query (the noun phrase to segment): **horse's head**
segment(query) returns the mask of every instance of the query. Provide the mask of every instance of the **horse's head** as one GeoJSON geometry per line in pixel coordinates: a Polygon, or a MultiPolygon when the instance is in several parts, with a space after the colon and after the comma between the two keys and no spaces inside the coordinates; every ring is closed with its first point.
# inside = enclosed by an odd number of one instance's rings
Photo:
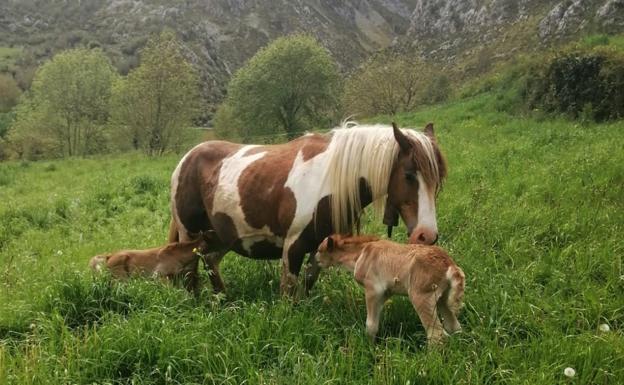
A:
{"type": "Polygon", "coordinates": [[[446,175],[446,163],[437,145],[432,124],[427,124],[423,135],[416,136],[404,133],[393,123],[394,137],[398,143],[400,149],[390,177],[388,188],[388,194],[384,216],[384,224],[388,225],[388,232],[390,236],[392,227],[398,224],[399,214],[407,227],[409,235],[409,243],[433,244],[437,241],[438,233],[436,217],[435,198],[446,175]]]}

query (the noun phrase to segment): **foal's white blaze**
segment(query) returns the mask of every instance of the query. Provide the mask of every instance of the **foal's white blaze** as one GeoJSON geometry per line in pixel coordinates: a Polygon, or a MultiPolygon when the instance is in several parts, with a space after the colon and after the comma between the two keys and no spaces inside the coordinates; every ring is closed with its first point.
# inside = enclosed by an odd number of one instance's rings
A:
{"type": "Polygon", "coordinates": [[[283,243],[283,239],[272,233],[268,226],[265,225],[261,228],[255,228],[249,225],[246,221],[242,210],[238,182],[243,171],[253,163],[266,155],[266,151],[253,154],[247,155],[248,150],[259,146],[255,145],[249,145],[243,147],[233,154],[223,160],[219,175],[219,180],[215,192],[212,215],[214,215],[218,212],[224,213],[231,218],[241,241],[243,248],[249,253],[252,245],[258,241],[266,239],[279,246],[283,243]]]}
{"type": "MultiPolygon", "coordinates": [[[[427,229],[436,235],[438,231],[437,226],[435,200],[435,194],[432,188],[425,183],[425,181],[420,172],[417,172],[417,178],[419,183],[418,202],[418,222],[417,226],[427,229]]],[[[410,235],[413,230],[413,227],[409,229],[410,235]]]]}

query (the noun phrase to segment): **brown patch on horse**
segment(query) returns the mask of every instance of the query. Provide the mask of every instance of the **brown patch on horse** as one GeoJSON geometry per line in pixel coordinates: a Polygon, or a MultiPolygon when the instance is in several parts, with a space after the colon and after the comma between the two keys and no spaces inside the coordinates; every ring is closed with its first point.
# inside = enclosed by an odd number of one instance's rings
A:
{"type": "Polygon", "coordinates": [[[301,138],[306,140],[306,144],[301,148],[304,162],[325,151],[328,144],[326,139],[323,135],[317,134],[310,134],[301,138]]]}
{"type": "Polygon", "coordinates": [[[178,187],[175,193],[176,208],[180,220],[189,233],[195,233],[212,228],[208,218],[206,208],[212,209],[212,201],[210,192],[214,191],[218,183],[219,173],[222,159],[228,156],[240,148],[240,145],[222,141],[203,143],[200,147],[189,153],[181,167],[178,177],[178,187]]]}
{"type": "Polygon", "coordinates": [[[266,150],[266,155],[250,164],[241,174],[238,182],[238,186],[241,202],[241,207],[247,223],[253,227],[260,228],[267,226],[273,234],[284,238],[294,218],[296,207],[296,199],[290,188],[284,186],[297,156],[301,152],[305,162],[306,154],[310,157],[321,153],[327,148],[327,143],[323,141],[321,137],[305,136],[289,143],[272,146],[269,151],[263,147],[252,148],[247,154],[251,151],[259,153],[266,150]],[[266,170],[273,170],[269,174],[266,170]]]}

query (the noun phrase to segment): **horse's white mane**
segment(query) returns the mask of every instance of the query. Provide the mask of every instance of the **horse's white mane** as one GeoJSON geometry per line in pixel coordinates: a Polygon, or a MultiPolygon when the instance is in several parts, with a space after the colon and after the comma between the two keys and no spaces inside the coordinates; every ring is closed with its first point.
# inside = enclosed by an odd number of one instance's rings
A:
{"type": "MultiPolygon", "coordinates": [[[[361,200],[359,186],[360,178],[364,178],[368,183],[371,189],[374,207],[377,214],[383,213],[391,172],[399,151],[399,146],[394,137],[392,126],[379,124],[371,125],[360,125],[351,121],[347,121],[331,131],[332,137],[328,148],[329,160],[325,178],[325,182],[329,185],[331,193],[331,218],[335,231],[343,233],[352,231],[352,226],[349,222],[349,218],[354,219],[358,217],[361,211],[361,200]]],[[[401,131],[417,143],[421,144],[429,164],[424,166],[431,168],[438,175],[436,158],[433,146],[429,138],[425,135],[412,129],[402,129],[401,131]]]]}

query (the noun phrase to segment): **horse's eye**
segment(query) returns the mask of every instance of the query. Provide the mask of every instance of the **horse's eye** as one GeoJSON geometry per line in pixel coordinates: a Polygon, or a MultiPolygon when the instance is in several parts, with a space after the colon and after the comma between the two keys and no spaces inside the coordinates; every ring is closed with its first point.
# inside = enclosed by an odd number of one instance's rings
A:
{"type": "Polygon", "coordinates": [[[417,181],[416,174],[407,172],[409,173],[405,173],[405,177],[408,182],[413,183],[417,181]]]}

